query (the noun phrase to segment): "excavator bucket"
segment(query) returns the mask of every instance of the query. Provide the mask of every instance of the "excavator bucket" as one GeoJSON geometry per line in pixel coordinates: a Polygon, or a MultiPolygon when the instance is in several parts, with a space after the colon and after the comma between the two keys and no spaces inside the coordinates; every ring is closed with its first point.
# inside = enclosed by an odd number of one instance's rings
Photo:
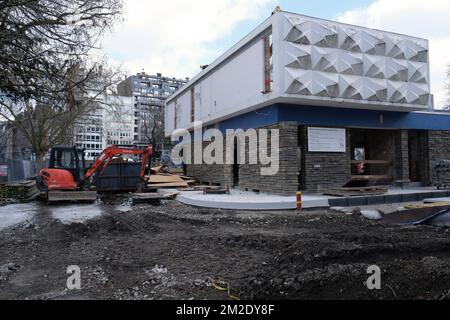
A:
{"type": "Polygon", "coordinates": [[[91,203],[97,200],[97,191],[49,191],[47,197],[47,203],[68,202],[89,202],[91,203]]]}

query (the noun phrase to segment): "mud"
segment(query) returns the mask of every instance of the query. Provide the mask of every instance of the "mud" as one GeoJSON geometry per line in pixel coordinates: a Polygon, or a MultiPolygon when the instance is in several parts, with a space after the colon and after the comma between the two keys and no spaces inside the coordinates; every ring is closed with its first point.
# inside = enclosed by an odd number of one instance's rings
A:
{"type": "Polygon", "coordinates": [[[127,204],[110,203],[87,207],[35,207],[30,212],[22,208],[27,218],[12,221],[0,231],[0,299],[227,299],[229,293],[215,289],[212,284],[215,280],[229,284],[231,294],[242,299],[448,299],[450,286],[450,229],[426,226],[400,228],[384,226],[359,216],[338,214],[328,211],[310,211],[299,214],[295,211],[277,212],[249,212],[197,209],[174,202],[166,202],[159,206],[140,205],[132,207],[127,204]],[[375,264],[382,269],[382,290],[369,291],[365,283],[368,277],[367,268],[375,264]],[[81,268],[81,290],[71,291],[66,289],[67,267],[75,264],[81,268]]]}

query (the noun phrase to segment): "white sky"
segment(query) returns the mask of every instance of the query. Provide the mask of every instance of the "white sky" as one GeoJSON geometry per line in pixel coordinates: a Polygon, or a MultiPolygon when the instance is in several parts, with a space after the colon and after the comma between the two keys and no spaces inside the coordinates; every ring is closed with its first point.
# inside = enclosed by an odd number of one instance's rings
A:
{"type": "MultiPolygon", "coordinates": [[[[283,0],[169,0],[165,1],[155,0],[124,0],[126,11],[124,21],[116,26],[113,34],[106,37],[103,42],[103,49],[112,60],[122,65],[129,74],[134,74],[144,69],[149,73],[161,72],[166,75],[178,77],[191,77],[200,71],[199,65],[210,63],[232,45],[234,41],[244,37],[251,28],[266,19],[278,2],[283,9],[283,0]],[[243,22],[251,24],[242,27],[243,22]]],[[[355,0],[355,9],[345,12],[336,12],[335,16],[337,20],[349,23],[422,37],[430,40],[432,92],[435,96],[435,106],[443,106],[447,103],[446,92],[446,77],[447,65],[450,65],[450,0],[374,0],[371,5],[358,9],[358,1],[355,0]]],[[[320,5],[315,16],[321,17],[320,5]]],[[[297,13],[302,13],[300,4],[297,13]]]]}

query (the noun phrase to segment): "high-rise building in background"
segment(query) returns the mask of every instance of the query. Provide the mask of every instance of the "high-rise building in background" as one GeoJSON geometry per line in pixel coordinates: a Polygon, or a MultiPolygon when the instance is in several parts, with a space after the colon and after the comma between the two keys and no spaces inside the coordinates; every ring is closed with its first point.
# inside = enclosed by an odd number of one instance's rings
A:
{"type": "Polygon", "coordinates": [[[103,95],[94,101],[92,111],[78,119],[74,127],[74,144],[81,149],[85,149],[85,153],[86,159],[91,161],[96,159],[105,148],[112,145],[120,145],[125,146],[134,144],[134,113],[133,115],[134,106],[132,97],[125,97],[110,95],[103,95]]]}
{"type": "Polygon", "coordinates": [[[157,151],[161,151],[165,149],[164,144],[165,139],[164,134],[164,113],[165,100],[189,81],[189,78],[183,79],[178,79],[164,76],[160,73],[153,75],[149,75],[144,72],[136,74],[127,78],[118,85],[118,94],[121,96],[133,97],[134,103],[134,132],[133,139],[135,144],[153,144],[157,151]]]}

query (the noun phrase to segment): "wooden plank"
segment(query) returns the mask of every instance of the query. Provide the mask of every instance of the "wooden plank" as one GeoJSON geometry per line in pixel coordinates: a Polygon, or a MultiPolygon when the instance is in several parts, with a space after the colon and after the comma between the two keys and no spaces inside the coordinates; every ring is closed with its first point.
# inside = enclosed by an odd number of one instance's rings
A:
{"type": "Polygon", "coordinates": [[[187,183],[183,181],[184,182],[172,183],[168,183],[152,184],[148,184],[148,188],[152,189],[163,188],[168,188],[189,187],[187,183]]]}
{"type": "Polygon", "coordinates": [[[153,174],[157,174],[161,172],[165,166],[163,165],[159,166],[156,167],[152,168],[151,169],[151,173],[153,174]]]}
{"type": "Polygon", "coordinates": [[[156,175],[152,175],[148,180],[148,183],[152,184],[171,183],[179,183],[184,182],[184,180],[177,176],[156,175]]]}
{"type": "Polygon", "coordinates": [[[438,202],[434,203],[424,204],[410,205],[406,205],[405,208],[408,209],[412,209],[429,208],[440,207],[449,206],[450,208],[450,202],[438,202]]]}

